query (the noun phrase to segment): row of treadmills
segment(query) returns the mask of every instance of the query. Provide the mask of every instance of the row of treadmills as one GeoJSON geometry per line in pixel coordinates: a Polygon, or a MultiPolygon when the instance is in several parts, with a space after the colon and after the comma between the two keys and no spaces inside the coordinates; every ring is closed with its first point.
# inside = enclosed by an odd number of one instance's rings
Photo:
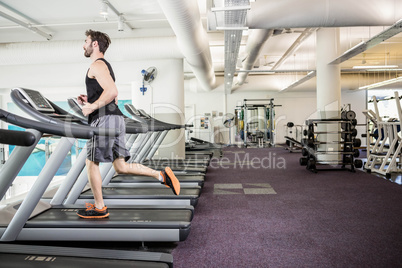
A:
{"type": "Polygon", "coordinates": [[[220,155],[220,147],[194,140],[187,145],[185,160],[151,160],[169,131],[174,131],[186,126],[170,124],[159,121],[131,105],[124,106],[131,116],[126,118],[126,147],[130,149],[131,157],[129,161],[143,164],[159,171],[169,165],[181,183],[181,193],[177,197],[171,190],[153,178],[142,176],[116,175],[111,163],[102,163],[100,167],[103,183],[103,195],[110,214],[109,218],[101,219],[83,219],[76,216],[76,211],[84,206],[86,202],[93,202],[93,194],[87,185],[88,179],[85,165],[86,147],[82,149],[60,186],[49,191],[49,185],[77,139],[88,139],[95,135],[116,135],[116,130],[90,127],[74,99],[67,100],[71,108],[71,113],[64,110],[46,98],[38,91],[22,88],[11,89],[11,98],[18,107],[28,114],[30,118],[21,117],[0,109],[0,119],[6,122],[27,129],[24,131],[0,130],[0,143],[17,145],[0,171],[0,200],[3,198],[44,133],[61,136],[58,145],[22,202],[8,204],[0,210],[0,263],[6,267],[89,267],[88,265],[99,267],[173,267],[172,254],[138,251],[32,245],[32,241],[97,241],[175,242],[184,241],[189,235],[193,216],[204,182],[205,175],[210,159],[214,153],[220,155]]]}

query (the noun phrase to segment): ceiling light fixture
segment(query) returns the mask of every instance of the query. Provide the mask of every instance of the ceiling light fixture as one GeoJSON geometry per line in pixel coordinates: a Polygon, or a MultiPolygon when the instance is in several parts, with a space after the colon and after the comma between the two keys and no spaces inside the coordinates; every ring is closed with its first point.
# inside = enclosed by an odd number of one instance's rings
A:
{"type": "Polygon", "coordinates": [[[293,88],[307,81],[316,76],[316,71],[310,71],[307,75],[300,79],[293,82],[293,83],[286,87],[282,89],[281,88],[281,93],[282,92],[289,89],[293,88]]]}
{"type": "Polygon", "coordinates": [[[402,76],[399,76],[399,77],[383,81],[379,82],[364,86],[358,88],[360,89],[358,90],[369,89],[375,88],[391,84],[402,81],[402,76]]]}
{"type": "Polygon", "coordinates": [[[359,66],[353,66],[353,69],[388,69],[397,68],[400,66],[396,65],[371,65],[373,66],[367,65],[363,65],[359,66]]]}
{"type": "Polygon", "coordinates": [[[118,31],[124,31],[124,20],[122,15],[119,15],[118,22],[118,31]]]}
{"type": "Polygon", "coordinates": [[[108,8],[107,1],[103,0],[101,2],[100,16],[101,14],[105,19],[108,15],[108,8]]]}
{"type": "Polygon", "coordinates": [[[376,69],[369,69],[366,71],[373,72],[384,72],[388,71],[392,72],[391,71],[395,72],[398,71],[402,71],[402,69],[398,68],[391,68],[387,69],[389,68],[378,69],[374,68],[376,69]]]}

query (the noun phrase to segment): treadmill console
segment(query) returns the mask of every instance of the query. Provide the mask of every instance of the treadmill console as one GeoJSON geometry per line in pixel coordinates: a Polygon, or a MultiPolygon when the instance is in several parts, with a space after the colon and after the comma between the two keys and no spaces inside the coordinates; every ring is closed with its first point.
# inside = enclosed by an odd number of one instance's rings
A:
{"type": "Polygon", "coordinates": [[[151,118],[146,112],[140,109],[140,110],[137,111],[140,113],[141,117],[142,116],[149,119],[151,118]]]}
{"type": "Polygon", "coordinates": [[[128,105],[128,107],[132,112],[134,115],[141,116],[141,115],[136,108],[132,105],[128,105]]]}
{"type": "Polygon", "coordinates": [[[51,112],[51,113],[55,112],[54,108],[52,106],[47,100],[40,92],[33,90],[21,88],[16,88],[21,95],[25,98],[24,101],[31,105],[33,108],[39,111],[44,112],[51,112]]]}

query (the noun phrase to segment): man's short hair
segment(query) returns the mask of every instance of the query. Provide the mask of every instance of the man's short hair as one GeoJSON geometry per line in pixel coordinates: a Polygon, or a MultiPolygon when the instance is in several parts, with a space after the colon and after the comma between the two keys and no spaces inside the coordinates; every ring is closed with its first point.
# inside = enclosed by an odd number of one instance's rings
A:
{"type": "Polygon", "coordinates": [[[108,48],[111,42],[110,38],[109,37],[106,33],[103,33],[98,31],[94,31],[90,29],[85,32],[86,37],[87,36],[91,36],[90,37],[93,43],[93,41],[97,41],[99,46],[99,51],[104,54],[108,48]]]}

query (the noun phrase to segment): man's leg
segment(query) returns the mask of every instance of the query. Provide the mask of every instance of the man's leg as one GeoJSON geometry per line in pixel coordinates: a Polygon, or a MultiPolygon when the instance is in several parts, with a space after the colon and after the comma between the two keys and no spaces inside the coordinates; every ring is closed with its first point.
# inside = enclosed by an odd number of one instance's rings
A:
{"type": "Polygon", "coordinates": [[[129,163],[125,162],[124,158],[116,158],[113,163],[115,170],[118,174],[127,174],[153,177],[168,187],[172,188],[173,192],[178,196],[180,192],[180,184],[178,180],[170,168],[166,167],[164,171],[157,171],[138,163],[129,163]]]}
{"type": "Polygon", "coordinates": [[[159,178],[160,172],[157,171],[138,163],[129,163],[125,162],[124,158],[117,158],[113,163],[115,170],[118,174],[128,174],[144,176],[148,176],[153,177],[159,180],[159,178]]]}
{"type": "Polygon", "coordinates": [[[99,163],[91,161],[86,158],[86,162],[88,178],[94,198],[96,204],[86,204],[86,209],[79,210],[76,214],[82,218],[105,218],[109,216],[109,213],[107,208],[104,204],[102,190],[102,179],[100,173],[99,167],[99,163]]]}
{"type": "Polygon", "coordinates": [[[95,207],[101,210],[104,206],[103,196],[102,191],[102,179],[100,173],[99,167],[99,163],[98,162],[94,162],[87,159],[86,160],[86,164],[88,176],[88,178],[95,202],[95,207]]]}

